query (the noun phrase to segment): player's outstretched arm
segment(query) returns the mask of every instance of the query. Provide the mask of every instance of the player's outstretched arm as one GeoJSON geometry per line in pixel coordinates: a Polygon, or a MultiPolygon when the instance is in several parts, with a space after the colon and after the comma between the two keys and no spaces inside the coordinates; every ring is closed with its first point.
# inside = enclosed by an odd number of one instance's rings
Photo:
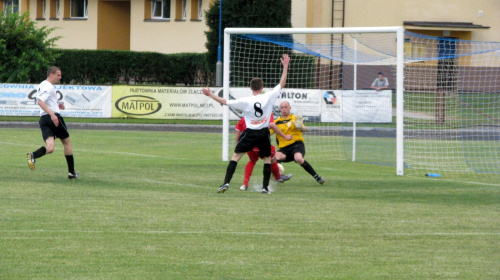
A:
{"type": "Polygon", "coordinates": [[[222,105],[227,105],[227,100],[223,98],[213,94],[209,88],[207,87],[208,88],[203,88],[202,91],[203,94],[213,99],[222,105]]]}
{"type": "Polygon", "coordinates": [[[275,123],[271,122],[269,125],[269,128],[273,130],[276,134],[280,136],[286,140],[290,140],[292,139],[292,135],[285,135],[279,128],[275,123]]]}
{"type": "Polygon", "coordinates": [[[280,85],[283,89],[286,84],[287,75],[288,71],[288,67],[290,62],[290,58],[288,54],[283,54],[282,59],[281,57],[281,62],[283,66],[283,70],[282,75],[280,81],[280,85]]]}

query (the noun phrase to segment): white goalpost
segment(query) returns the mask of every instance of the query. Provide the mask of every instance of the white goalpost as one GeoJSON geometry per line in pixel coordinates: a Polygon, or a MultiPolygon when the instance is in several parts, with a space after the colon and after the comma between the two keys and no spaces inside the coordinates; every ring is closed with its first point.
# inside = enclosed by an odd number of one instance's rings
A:
{"type": "MultiPolygon", "coordinates": [[[[344,160],[394,166],[397,175],[447,172],[452,173],[474,172],[500,174],[500,115],[500,82],[494,82],[491,75],[500,74],[500,44],[463,41],[452,39],[448,40],[406,32],[402,27],[369,27],[365,28],[226,28],[224,34],[223,88],[218,94],[227,99],[238,98],[250,95],[249,82],[254,77],[262,77],[266,91],[272,88],[279,82],[281,71],[280,57],[284,52],[292,56],[287,83],[273,110],[276,119],[279,115],[279,103],[284,100],[290,101],[292,113],[304,116],[309,131],[305,134],[308,158],[321,158],[334,161],[344,160]],[[376,79],[387,79],[388,87],[380,90],[371,88],[376,79]]],[[[231,124],[240,118],[240,113],[223,106],[222,160],[227,161],[233,145],[231,124]]]]}

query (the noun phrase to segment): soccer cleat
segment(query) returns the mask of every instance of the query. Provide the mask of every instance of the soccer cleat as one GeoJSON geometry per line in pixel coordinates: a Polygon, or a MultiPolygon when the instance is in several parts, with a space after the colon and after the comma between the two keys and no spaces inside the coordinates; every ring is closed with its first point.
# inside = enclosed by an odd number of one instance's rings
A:
{"type": "Polygon", "coordinates": [[[218,191],[218,193],[223,193],[228,190],[229,186],[229,184],[227,183],[222,185],[221,185],[218,191]]]}
{"type": "Polygon", "coordinates": [[[248,189],[248,187],[244,185],[243,184],[240,188],[240,190],[243,190],[244,191],[248,189]]]}
{"type": "Polygon", "coordinates": [[[265,189],[263,188],[261,192],[263,194],[271,194],[271,191],[267,189],[265,189]]]}
{"type": "Polygon", "coordinates": [[[290,179],[293,175],[294,174],[287,174],[289,175],[283,174],[279,176],[281,177],[277,180],[278,183],[282,183],[290,179]]]}
{"type": "Polygon", "coordinates": [[[75,179],[79,178],[79,174],[75,172],[73,173],[68,173],[68,178],[71,179],[75,179]]]}
{"type": "Polygon", "coordinates": [[[32,152],[31,152],[27,153],[27,155],[28,165],[31,170],[35,170],[35,160],[34,156],[32,152]]]}
{"type": "Polygon", "coordinates": [[[324,184],[326,180],[321,177],[317,177],[319,178],[316,178],[316,181],[320,184],[324,184]]]}

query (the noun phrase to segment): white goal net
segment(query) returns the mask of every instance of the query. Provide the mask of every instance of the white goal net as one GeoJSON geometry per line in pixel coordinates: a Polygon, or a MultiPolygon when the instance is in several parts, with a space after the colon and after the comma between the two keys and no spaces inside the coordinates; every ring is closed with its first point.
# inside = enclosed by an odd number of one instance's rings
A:
{"type": "Polygon", "coordinates": [[[405,160],[408,164],[408,171],[421,170],[438,173],[477,173],[500,174],[500,43],[467,41],[454,39],[433,37],[407,32],[405,79],[405,160]]]}
{"type": "MultiPolygon", "coordinates": [[[[280,29],[226,29],[224,47],[224,87],[221,93],[227,98],[237,98],[250,94],[249,81],[256,76],[262,78],[268,90],[279,83],[282,68],[279,59],[283,53],[289,53],[291,60],[287,84],[275,106],[275,119],[279,116],[279,103],[284,100],[290,101],[293,113],[305,117],[308,130],[305,136],[308,158],[320,158],[330,160],[344,160],[394,166],[398,175],[416,173],[500,173],[500,78],[500,43],[483,43],[431,37],[406,32],[400,27],[380,28],[280,29]]],[[[230,136],[234,129],[228,124],[239,119],[239,113],[226,108],[224,116],[223,159],[226,160],[234,144],[230,136]]]]}

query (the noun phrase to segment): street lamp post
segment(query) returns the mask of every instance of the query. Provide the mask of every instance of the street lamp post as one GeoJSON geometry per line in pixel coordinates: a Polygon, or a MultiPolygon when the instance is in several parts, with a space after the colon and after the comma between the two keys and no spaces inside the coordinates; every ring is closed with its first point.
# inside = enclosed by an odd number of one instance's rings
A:
{"type": "Polygon", "coordinates": [[[218,59],[216,65],[216,86],[221,88],[222,84],[222,70],[221,51],[221,47],[222,27],[222,0],[220,0],[219,15],[219,31],[218,52],[218,59]]]}

